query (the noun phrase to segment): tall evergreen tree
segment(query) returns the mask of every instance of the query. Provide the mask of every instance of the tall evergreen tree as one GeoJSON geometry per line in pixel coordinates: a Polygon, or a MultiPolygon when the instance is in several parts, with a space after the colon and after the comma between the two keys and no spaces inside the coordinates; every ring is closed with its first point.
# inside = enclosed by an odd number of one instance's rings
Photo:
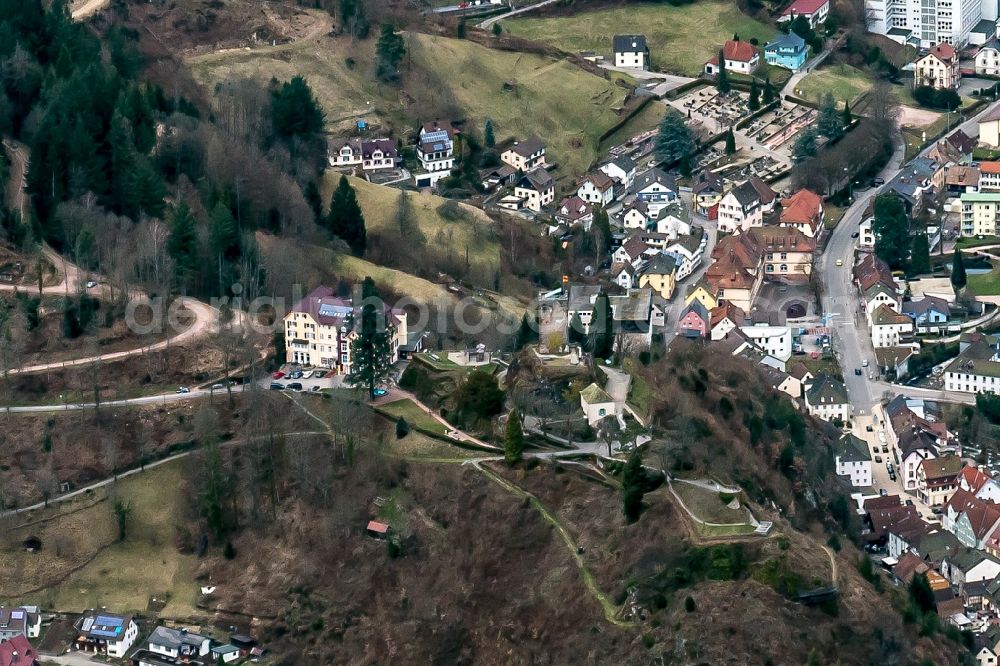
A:
{"type": "Polygon", "coordinates": [[[797,135],[792,147],[792,157],[794,161],[800,162],[816,155],[818,150],[817,141],[817,134],[814,126],[807,127],[797,135]]]}
{"type": "Polygon", "coordinates": [[[917,233],[912,239],[910,262],[908,271],[910,275],[919,275],[929,273],[931,270],[928,239],[926,233],[917,233]]]}
{"type": "Polygon", "coordinates": [[[367,243],[367,236],[364,218],[354,190],[346,176],[342,176],[332,197],[328,219],[328,227],[331,232],[348,244],[353,254],[360,257],[364,255],[367,243]]]}
{"type": "Polygon", "coordinates": [[[725,138],[725,155],[732,155],[736,153],[736,148],[735,137],[732,128],[727,131],[725,138]]]}
{"type": "Polygon", "coordinates": [[[351,344],[351,364],[348,379],[351,384],[366,388],[370,399],[375,399],[375,391],[387,378],[391,369],[392,352],[390,343],[393,330],[384,313],[384,307],[378,298],[379,303],[365,302],[355,324],[356,337],[351,344]]]}
{"type": "Polygon", "coordinates": [[[309,85],[303,77],[297,76],[277,87],[276,82],[272,83],[271,102],[271,117],[274,130],[278,136],[286,139],[296,137],[311,140],[323,134],[324,114],[309,85]]]}
{"type": "Polygon", "coordinates": [[[760,91],[758,87],[756,78],[752,78],[749,96],[748,105],[749,111],[757,111],[760,107],[760,91]]]}
{"type": "Polygon", "coordinates": [[[608,214],[602,205],[595,205],[593,211],[593,227],[595,236],[601,253],[605,252],[609,252],[613,241],[613,237],[608,214]]]}
{"type": "Polygon", "coordinates": [[[167,252],[175,262],[175,271],[179,283],[183,285],[196,273],[198,266],[198,239],[195,219],[186,203],[180,202],[171,210],[170,223],[170,231],[167,243],[167,252]]]}
{"type": "Polygon", "coordinates": [[[724,52],[721,48],[718,53],[718,67],[716,79],[716,87],[719,92],[724,94],[730,92],[731,88],[725,63],[724,52]]]}
{"type": "Polygon", "coordinates": [[[824,96],[822,100],[817,120],[816,127],[820,135],[832,140],[842,136],[844,131],[841,114],[837,110],[835,100],[831,92],[827,92],[824,96]]]}
{"type": "Polygon", "coordinates": [[[874,206],[874,219],[872,225],[872,230],[875,237],[875,254],[894,269],[899,269],[905,266],[910,245],[909,238],[909,221],[900,198],[894,194],[884,194],[876,198],[874,206]]]}
{"type": "Polygon", "coordinates": [[[586,341],[586,335],[582,321],[579,312],[575,312],[571,319],[567,337],[570,344],[584,344],[586,341]]]}
{"type": "Polygon", "coordinates": [[[608,295],[602,291],[595,300],[588,338],[588,346],[591,353],[598,358],[606,358],[612,353],[613,339],[613,314],[608,295]]]}
{"type": "Polygon", "coordinates": [[[956,248],[954,252],[950,280],[956,294],[958,294],[967,286],[967,276],[962,252],[956,248]]]}
{"type": "Polygon", "coordinates": [[[491,149],[495,147],[495,138],[493,121],[491,119],[487,119],[484,128],[484,143],[486,147],[491,149]]]}
{"type": "Polygon", "coordinates": [[[764,105],[770,104],[775,101],[775,91],[773,86],[770,81],[769,77],[766,77],[763,92],[763,101],[764,105]]]}
{"type": "Polygon", "coordinates": [[[393,82],[399,79],[399,67],[406,52],[406,47],[402,36],[396,33],[395,28],[392,24],[383,24],[377,46],[377,59],[376,74],[379,79],[388,82],[393,82]]]}
{"type": "Polygon", "coordinates": [[[521,419],[521,416],[516,408],[509,413],[504,437],[504,457],[507,464],[510,465],[520,462],[523,456],[524,442],[521,419]]]}
{"type": "Polygon", "coordinates": [[[656,141],[655,148],[656,158],[666,162],[674,162],[692,153],[697,146],[691,131],[682,115],[671,108],[664,116],[659,126],[659,131],[656,141]]]}
{"type": "Polygon", "coordinates": [[[213,257],[217,259],[230,260],[236,259],[240,254],[240,238],[235,219],[225,201],[219,200],[213,208],[210,215],[209,244],[213,257]]]}
{"type": "Polygon", "coordinates": [[[644,476],[641,459],[638,450],[634,449],[630,454],[623,472],[622,482],[623,498],[623,511],[629,523],[633,523],[638,519],[641,512],[642,501],[644,493],[644,476]]]}

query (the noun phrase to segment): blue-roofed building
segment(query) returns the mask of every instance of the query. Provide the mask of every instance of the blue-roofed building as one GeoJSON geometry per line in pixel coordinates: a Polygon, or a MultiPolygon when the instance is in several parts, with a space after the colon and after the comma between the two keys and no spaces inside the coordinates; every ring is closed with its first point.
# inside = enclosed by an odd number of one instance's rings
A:
{"type": "Polygon", "coordinates": [[[138,627],[131,616],[123,616],[107,613],[92,613],[85,613],[76,623],[77,637],[74,641],[75,649],[96,654],[101,654],[122,659],[131,648],[138,635],[138,627]]]}
{"type": "Polygon", "coordinates": [[[774,65],[797,71],[805,64],[808,54],[808,49],[804,39],[794,33],[781,34],[777,39],[767,44],[764,50],[766,64],[774,65]]]}

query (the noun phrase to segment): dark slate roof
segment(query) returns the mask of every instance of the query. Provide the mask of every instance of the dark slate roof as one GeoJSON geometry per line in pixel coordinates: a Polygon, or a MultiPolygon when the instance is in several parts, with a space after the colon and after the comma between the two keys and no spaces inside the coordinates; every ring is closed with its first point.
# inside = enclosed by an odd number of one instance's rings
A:
{"type": "Polygon", "coordinates": [[[810,405],[833,404],[847,404],[849,400],[844,384],[823,373],[821,373],[814,378],[812,383],[807,391],[808,401],[810,405]]]}
{"type": "Polygon", "coordinates": [[[835,448],[836,454],[840,458],[841,462],[860,462],[871,461],[871,455],[869,449],[868,444],[853,434],[848,433],[841,437],[838,441],[835,448]]]}
{"type": "Polygon", "coordinates": [[[644,52],[648,49],[645,36],[641,35],[616,35],[613,39],[613,51],[616,53],[623,53],[644,52]]]}
{"type": "Polygon", "coordinates": [[[645,275],[668,275],[673,274],[676,270],[676,260],[674,256],[664,253],[660,253],[645,262],[639,270],[639,273],[645,275]]]}
{"type": "Polygon", "coordinates": [[[545,145],[537,136],[531,136],[523,141],[517,142],[507,150],[512,151],[523,157],[527,158],[536,153],[545,149],[545,145]]]}
{"type": "Polygon", "coordinates": [[[541,191],[547,189],[552,186],[553,180],[550,174],[543,168],[539,168],[524,175],[518,184],[519,187],[541,191]]]}
{"type": "Polygon", "coordinates": [[[743,208],[747,208],[760,204],[760,195],[749,181],[745,181],[732,189],[731,192],[743,208]]]}
{"type": "Polygon", "coordinates": [[[641,191],[655,182],[663,185],[671,190],[676,191],[676,183],[674,177],[666,173],[659,168],[653,167],[637,175],[633,183],[631,190],[633,194],[641,191]]]}

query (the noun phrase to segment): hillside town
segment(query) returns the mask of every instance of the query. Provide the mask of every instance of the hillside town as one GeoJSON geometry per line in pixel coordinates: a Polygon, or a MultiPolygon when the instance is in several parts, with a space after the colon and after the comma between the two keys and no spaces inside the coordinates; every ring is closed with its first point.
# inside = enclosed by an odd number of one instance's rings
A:
{"type": "Polygon", "coordinates": [[[0,666],[406,663],[577,663],[887,663],[1000,664],[1000,14],[995,6],[927,0],[919,7],[893,0],[581,4],[537,0],[317,2],[315,7],[194,0],[188,5],[28,0],[0,13],[0,212],[0,474],[0,666]]]}

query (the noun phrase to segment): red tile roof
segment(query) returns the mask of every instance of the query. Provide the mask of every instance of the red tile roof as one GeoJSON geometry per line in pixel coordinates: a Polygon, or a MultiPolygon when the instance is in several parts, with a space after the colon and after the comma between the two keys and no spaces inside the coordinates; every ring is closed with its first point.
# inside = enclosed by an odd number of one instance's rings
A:
{"type": "Polygon", "coordinates": [[[15,664],[18,666],[32,666],[38,663],[37,659],[38,655],[25,636],[19,635],[0,643],[0,666],[11,666],[15,664]],[[17,654],[16,661],[14,656],[15,652],[17,654]]]}
{"type": "Polygon", "coordinates": [[[956,51],[951,45],[945,42],[941,42],[935,46],[930,50],[930,54],[933,55],[944,62],[949,62],[956,57],[956,51]]]}
{"type": "Polygon", "coordinates": [[[367,526],[367,531],[383,534],[387,533],[389,529],[389,525],[384,523],[379,522],[371,519],[367,526]]]}
{"type": "Polygon", "coordinates": [[[724,319],[728,317],[734,324],[740,325],[746,320],[746,314],[741,308],[729,302],[726,302],[711,310],[711,316],[710,321],[713,328],[724,319]]]}
{"type": "Polygon", "coordinates": [[[995,174],[1000,174],[1000,161],[984,161],[979,163],[979,169],[980,173],[995,174]]]}
{"type": "Polygon", "coordinates": [[[990,475],[975,467],[971,466],[967,466],[962,471],[959,482],[964,481],[966,485],[972,493],[977,493],[987,481],[991,479],[990,475]]]}
{"type": "Polygon", "coordinates": [[[820,10],[823,6],[828,4],[829,0],[796,0],[782,12],[782,16],[797,15],[805,15],[810,16],[820,10]]]}
{"type": "Polygon", "coordinates": [[[781,223],[798,224],[807,223],[816,228],[822,217],[822,198],[808,189],[801,189],[788,198],[781,201],[783,208],[780,215],[781,223]]]}
{"type": "MultiPolygon", "coordinates": [[[[723,47],[723,55],[726,60],[745,62],[750,62],[753,58],[757,56],[757,48],[748,42],[728,40],[723,47]]],[[[708,61],[712,64],[718,64],[718,57],[717,54],[708,61]]]]}

